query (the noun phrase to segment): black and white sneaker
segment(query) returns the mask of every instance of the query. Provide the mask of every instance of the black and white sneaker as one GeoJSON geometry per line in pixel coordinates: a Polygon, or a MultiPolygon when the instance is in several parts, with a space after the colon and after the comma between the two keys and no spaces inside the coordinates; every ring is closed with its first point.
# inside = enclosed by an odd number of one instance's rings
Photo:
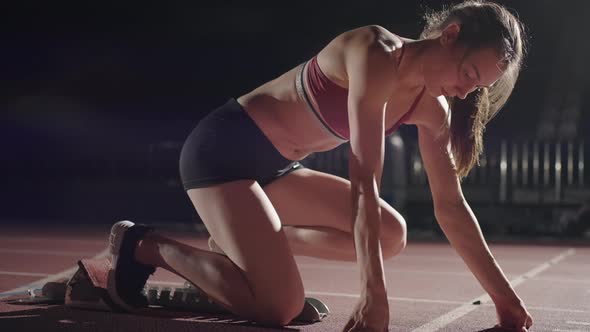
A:
{"type": "Polygon", "coordinates": [[[155,267],[150,265],[141,264],[134,259],[134,251],[139,241],[144,237],[147,232],[153,231],[153,228],[143,225],[135,224],[130,221],[124,220],[116,223],[112,226],[109,241],[109,247],[111,262],[111,268],[108,275],[107,288],[109,295],[114,303],[122,309],[126,311],[133,312],[148,306],[148,302],[146,297],[142,292],[147,280],[151,274],[155,273],[155,267]]]}

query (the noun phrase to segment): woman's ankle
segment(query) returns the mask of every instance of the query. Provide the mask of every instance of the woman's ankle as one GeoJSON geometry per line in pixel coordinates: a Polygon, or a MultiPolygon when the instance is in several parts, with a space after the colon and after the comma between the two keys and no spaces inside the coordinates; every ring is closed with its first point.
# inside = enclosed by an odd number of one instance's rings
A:
{"type": "Polygon", "coordinates": [[[151,265],[156,266],[155,261],[156,261],[155,256],[156,251],[157,253],[155,239],[153,232],[147,232],[143,238],[137,243],[134,253],[134,259],[139,263],[146,265],[151,265]]]}

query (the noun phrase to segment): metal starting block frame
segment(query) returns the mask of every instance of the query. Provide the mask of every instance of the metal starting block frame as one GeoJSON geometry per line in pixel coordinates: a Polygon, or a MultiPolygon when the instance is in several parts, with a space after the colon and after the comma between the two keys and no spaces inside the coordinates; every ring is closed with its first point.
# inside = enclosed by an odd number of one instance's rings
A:
{"type": "MultiPolygon", "coordinates": [[[[106,259],[98,260],[85,260],[78,261],[79,268],[70,279],[54,282],[48,282],[41,288],[30,289],[13,295],[6,303],[25,305],[49,305],[64,304],[69,307],[81,309],[107,311],[121,311],[110,298],[106,289],[106,282],[110,264],[106,259]]],[[[147,297],[149,307],[140,311],[149,315],[149,310],[157,308],[165,310],[211,314],[232,314],[227,309],[216,303],[198,288],[187,281],[183,286],[178,288],[167,287],[149,282],[143,290],[143,294],[147,297]]],[[[318,322],[329,314],[329,308],[322,302],[316,298],[306,297],[303,310],[292,322],[308,324],[318,322]]]]}
{"type": "MultiPolygon", "coordinates": [[[[157,285],[149,285],[144,289],[143,293],[147,298],[150,306],[157,306],[172,310],[216,314],[230,314],[230,312],[222,306],[216,303],[200,290],[188,282],[185,282],[184,287],[180,288],[165,287],[161,287],[157,285]]],[[[329,314],[329,308],[322,302],[316,298],[306,297],[304,307],[301,313],[294,320],[295,322],[310,323],[314,323],[320,321],[329,314]]]]}

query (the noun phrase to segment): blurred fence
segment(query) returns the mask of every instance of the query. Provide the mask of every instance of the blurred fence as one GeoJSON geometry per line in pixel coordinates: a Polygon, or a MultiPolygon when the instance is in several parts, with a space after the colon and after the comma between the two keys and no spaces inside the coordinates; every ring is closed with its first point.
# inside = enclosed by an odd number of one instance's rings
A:
{"type": "MultiPolygon", "coordinates": [[[[486,143],[480,162],[463,181],[462,188],[466,198],[475,212],[482,227],[496,234],[542,235],[568,235],[590,227],[590,222],[586,212],[590,199],[590,189],[587,185],[588,179],[585,168],[587,152],[584,142],[579,140],[523,140],[489,139],[486,143]]],[[[436,229],[428,181],[420,154],[417,140],[404,141],[397,133],[387,139],[381,196],[410,219],[413,226],[426,229],[436,229]]],[[[332,151],[314,154],[302,161],[308,167],[347,177],[348,145],[343,145],[332,151]]]]}
{"type": "MultiPolygon", "coordinates": [[[[473,168],[469,175],[463,181],[462,187],[468,201],[504,205],[579,205],[590,199],[590,187],[587,186],[588,176],[585,169],[587,152],[585,143],[579,140],[561,141],[540,140],[536,141],[518,141],[502,139],[486,141],[485,148],[480,160],[480,165],[473,168]]],[[[395,134],[387,138],[382,184],[382,195],[401,209],[407,203],[413,201],[431,201],[427,178],[420,154],[417,141],[404,141],[400,135],[395,134]]],[[[164,141],[147,145],[146,171],[149,178],[158,178],[172,186],[180,186],[177,176],[177,160],[183,142],[164,141]]],[[[347,178],[348,174],[348,144],[344,144],[331,151],[312,154],[301,162],[308,167],[347,178]]]]}
{"type": "MultiPolygon", "coordinates": [[[[469,201],[509,205],[528,204],[542,204],[573,205],[582,203],[590,198],[590,190],[586,187],[585,156],[585,146],[583,141],[525,141],[491,140],[486,143],[479,165],[473,169],[463,182],[462,186],[469,201]]],[[[403,202],[411,201],[430,200],[427,176],[424,169],[417,142],[404,142],[399,135],[393,135],[387,140],[382,189],[383,196],[402,201],[396,204],[403,207],[403,202]]],[[[343,145],[329,152],[314,154],[302,161],[308,167],[342,176],[347,178],[348,145],[343,145]]]]}
{"type": "MultiPolygon", "coordinates": [[[[24,175],[8,178],[4,184],[5,193],[11,193],[6,199],[11,202],[1,210],[3,219],[85,220],[89,222],[111,222],[115,219],[126,218],[148,222],[173,222],[200,221],[181,186],[178,170],[178,160],[182,143],[173,139],[140,145],[130,153],[121,154],[120,158],[91,159],[65,159],[60,163],[36,163],[29,173],[12,171],[7,173],[24,175]],[[30,173],[38,177],[25,176],[30,173]]],[[[480,163],[463,182],[462,189],[486,234],[578,234],[590,228],[590,190],[586,168],[588,152],[587,144],[579,140],[519,140],[487,139],[480,163]]],[[[410,230],[438,231],[432,207],[432,199],[417,142],[414,138],[404,138],[398,133],[387,138],[381,196],[405,216],[410,230]]],[[[344,144],[331,151],[312,154],[301,162],[307,167],[348,178],[348,144],[344,144]]]]}

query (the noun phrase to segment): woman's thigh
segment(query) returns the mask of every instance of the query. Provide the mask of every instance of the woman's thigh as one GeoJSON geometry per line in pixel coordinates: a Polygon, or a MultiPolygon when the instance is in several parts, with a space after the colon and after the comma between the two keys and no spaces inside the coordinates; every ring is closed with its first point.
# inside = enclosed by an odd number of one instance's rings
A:
{"type": "MultiPolygon", "coordinates": [[[[352,213],[351,184],[349,180],[330,174],[304,168],[288,174],[263,187],[270,200],[277,211],[284,226],[318,226],[334,228],[345,232],[352,233],[352,213]]],[[[387,240],[396,242],[402,240],[405,244],[406,226],[404,218],[387,202],[380,198],[381,216],[382,225],[381,230],[382,241],[387,240]]]]}
{"type": "Polygon", "coordinates": [[[267,305],[271,307],[289,304],[297,307],[303,305],[304,293],[301,278],[285,234],[282,229],[279,217],[268,197],[257,182],[253,180],[240,180],[209,187],[192,189],[187,192],[192,202],[210,234],[217,244],[224,252],[240,269],[249,281],[254,295],[267,305]]]}

